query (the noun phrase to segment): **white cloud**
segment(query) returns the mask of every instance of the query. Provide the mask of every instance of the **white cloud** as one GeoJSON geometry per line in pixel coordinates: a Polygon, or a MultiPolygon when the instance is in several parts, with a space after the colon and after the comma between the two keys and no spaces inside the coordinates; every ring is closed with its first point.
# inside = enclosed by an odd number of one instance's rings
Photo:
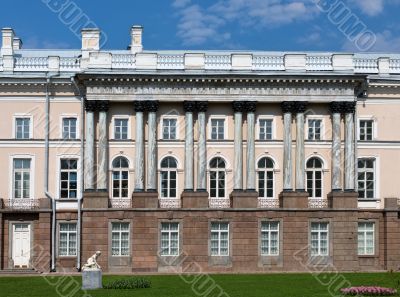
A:
{"type": "Polygon", "coordinates": [[[35,36],[31,36],[25,40],[23,38],[23,48],[30,49],[69,49],[73,47],[72,45],[65,42],[61,42],[46,40],[40,39],[39,37],[35,36]]]}
{"type": "MultiPolygon", "coordinates": [[[[400,36],[395,36],[391,31],[387,30],[384,31],[376,34],[375,33],[376,38],[376,42],[367,50],[370,52],[383,52],[398,53],[400,50],[400,36]]],[[[356,44],[348,40],[344,43],[343,49],[347,51],[359,51],[359,49],[356,44]]]]}
{"type": "Polygon", "coordinates": [[[378,15],[383,12],[384,8],[384,0],[353,0],[356,5],[362,10],[362,12],[370,16],[374,16],[378,15]]]}
{"type": "Polygon", "coordinates": [[[208,7],[203,7],[197,4],[193,4],[189,5],[190,0],[175,0],[173,6],[178,9],[178,14],[180,18],[178,26],[178,35],[183,41],[183,45],[200,45],[211,39],[214,43],[225,44],[230,40],[231,36],[225,29],[225,25],[230,24],[238,24],[242,27],[247,28],[251,27],[256,28],[263,28],[282,25],[292,23],[301,20],[313,19],[319,12],[313,0],[218,0],[212,5],[208,7]]]}

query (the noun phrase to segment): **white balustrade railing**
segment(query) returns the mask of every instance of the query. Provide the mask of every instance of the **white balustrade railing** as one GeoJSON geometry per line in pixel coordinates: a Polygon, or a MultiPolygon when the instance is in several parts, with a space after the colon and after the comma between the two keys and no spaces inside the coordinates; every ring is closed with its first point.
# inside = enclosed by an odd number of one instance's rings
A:
{"type": "Polygon", "coordinates": [[[355,72],[364,73],[378,73],[379,71],[378,63],[378,59],[372,58],[354,58],[354,66],[355,72]]]}
{"type": "Polygon", "coordinates": [[[207,54],[205,57],[205,69],[216,70],[230,70],[231,68],[231,55],[219,55],[207,54]]]}
{"type": "Polygon", "coordinates": [[[60,71],[80,71],[80,59],[75,57],[61,57],[60,60],[60,71]]]}
{"type": "Polygon", "coordinates": [[[113,54],[112,57],[112,68],[126,69],[130,69],[135,67],[135,55],[131,54],[113,54]]]}
{"type": "Polygon", "coordinates": [[[184,69],[184,54],[159,54],[157,57],[157,68],[160,69],[168,69],[175,70],[184,69]]]}
{"type": "Polygon", "coordinates": [[[273,198],[258,198],[258,207],[261,208],[279,208],[279,199],[273,198]]]}
{"type": "Polygon", "coordinates": [[[253,70],[273,70],[277,71],[281,70],[285,70],[284,60],[284,56],[276,56],[260,55],[256,55],[254,56],[253,57],[253,70]]]}
{"type": "Polygon", "coordinates": [[[332,60],[332,56],[313,55],[311,56],[307,56],[306,59],[306,69],[312,71],[326,71],[333,70],[332,60]]]}
{"type": "Polygon", "coordinates": [[[0,56],[0,71],[3,71],[3,60],[0,56]]]}
{"type": "Polygon", "coordinates": [[[39,200],[37,199],[23,198],[15,198],[11,199],[5,200],[5,207],[9,209],[18,210],[30,210],[39,208],[39,200]]]}
{"type": "Polygon", "coordinates": [[[230,199],[228,198],[209,198],[209,207],[212,208],[217,209],[230,208],[231,206],[230,199]]]}
{"type": "Polygon", "coordinates": [[[39,71],[47,71],[48,69],[48,58],[46,57],[16,57],[15,59],[15,63],[14,67],[16,71],[34,71],[32,72],[39,71]]]}
{"type": "Polygon", "coordinates": [[[328,200],[324,198],[309,198],[308,200],[308,204],[309,208],[313,209],[324,208],[328,208],[328,200]]]}
{"type": "Polygon", "coordinates": [[[391,73],[400,73],[400,59],[390,59],[389,68],[391,73]]]}
{"type": "Polygon", "coordinates": [[[160,208],[172,209],[175,208],[181,208],[181,199],[177,198],[160,198],[159,200],[159,204],[160,208]]]}
{"type": "Polygon", "coordinates": [[[113,208],[118,208],[122,209],[131,208],[132,206],[132,200],[129,198],[111,198],[110,200],[112,209],[113,208]]]}

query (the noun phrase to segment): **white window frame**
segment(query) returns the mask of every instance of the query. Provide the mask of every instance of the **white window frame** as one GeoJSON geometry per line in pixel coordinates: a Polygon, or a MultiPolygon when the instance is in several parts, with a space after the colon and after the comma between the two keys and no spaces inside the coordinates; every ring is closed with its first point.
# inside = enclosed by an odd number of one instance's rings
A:
{"type": "Polygon", "coordinates": [[[22,113],[20,114],[18,113],[13,115],[13,119],[12,130],[13,128],[12,134],[14,139],[18,141],[19,140],[33,139],[34,138],[33,131],[34,133],[33,125],[34,127],[33,116],[34,115],[22,113]],[[16,124],[16,120],[20,118],[25,118],[30,120],[29,131],[29,138],[25,138],[19,139],[17,138],[16,129],[17,125],[16,124]]]}
{"type": "Polygon", "coordinates": [[[359,174],[358,161],[361,159],[374,159],[374,198],[358,198],[362,200],[369,201],[380,200],[380,173],[379,175],[380,169],[380,158],[377,156],[372,156],[370,155],[368,156],[361,155],[357,157],[356,164],[356,188],[357,192],[359,191],[358,184],[358,172],[359,174]]]}
{"type": "Polygon", "coordinates": [[[180,133],[179,116],[177,115],[163,115],[160,120],[159,135],[159,140],[170,141],[179,140],[180,138],[180,133]],[[176,138],[174,139],[166,139],[163,137],[164,119],[172,119],[176,120],[176,138]]]}
{"type": "Polygon", "coordinates": [[[222,115],[213,115],[209,117],[208,124],[208,140],[213,141],[223,141],[228,140],[228,116],[222,115]],[[212,120],[224,120],[224,138],[222,139],[212,139],[212,120]]]}
{"type": "Polygon", "coordinates": [[[68,200],[69,201],[74,201],[79,198],[79,197],[81,190],[81,182],[80,184],[81,174],[82,174],[80,165],[81,165],[80,159],[80,155],[74,155],[60,154],[62,155],[57,155],[57,159],[56,188],[56,199],[68,200]],[[60,192],[61,188],[61,179],[60,181],[61,175],[61,159],[76,159],[77,161],[77,198],[61,198],[60,192]]]}
{"type": "Polygon", "coordinates": [[[330,223],[328,222],[323,221],[319,222],[311,222],[309,226],[310,230],[309,229],[310,239],[310,252],[311,256],[316,257],[320,256],[325,257],[330,255],[330,223]],[[321,234],[326,232],[326,239],[327,243],[326,250],[326,254],[322,253],[321,250],[321,234]],[[313,254],[312,241],[312,235],[313,233],[317,233],[317,237],[318,247],[317,246],[318,252],[315,254],[313,254]],[[313,230],[312,228],[313,224],[318,224],[319,226],[318,230],[313,230]],[[321,230],[321,224],[326,224],[326,230],[321,230]]]}
{"type": "Polygon", "coordinates": [[[273,196],[271,197],[263,197],[259,196],[259,198],[270,199],[275,199],[276,197],[276,175],[275,177],[276,171],[276,164],[277,164],[274,158],[273,158],[269,155],[262,155],[262,156],[258,158],[255,165],[256,165],[256,187],[259,194],[259,172],[262,171],[266,172],[269,170],[265,170],[268,168],[261,168],[261,170],[258,166],[259,161],[263,159],[264,158],[268,158],[271,160],[272,160],[274,167],[272,168],[273,178],[273,196]]]}
{"type": "Polygon", "coordinates": [[[210,223],[210,256],[215,257],[226,257],[230,255],[230,223],[228,222],[223,222],[213,221],[211,222],[210,223]],[[221,251],[221,234],[223,233],[227,233],[227,242],[228,240],[227,249],[227,254],[222,254],[221,251]],[[217,244],[218,242],[218,250],[217,254],[213,254],[212,251],[212,233],[217,233],[218,235],[217,244]],[[221,228],[221,224],[226,224],[228,228],[226,229],[228,230],[222,230],[221,228]],[[213,224],[218,224],[218,229],[213,230],[213,224]]]}
{"type": "Polygon", "coordinates": [[[315,171],[317,171],[315,168],[308,170],[307,165],[308,161],[311,159],[316,158],[320,160],[322,164],[321,171],[321,197],[315,197],[311,196],[308,198],[320,199],[324,199],[324,175],[326,170],[325,165],[326,164],[324,159],[321,156],[317,155],[312,155],[306,159],[305,166],[305,188],[306,192],[308,192],[307,181],[308,177],[307,176],[307,171],[311,171],[313,172],[313,188],[315,188],[315,171]]]}
{"type": "Polygon", "coordinates": [[[127,156],[123,155],[117,155],[112,158],[110,163],[110,167],[109,172],[110,170],[109,188],[111,192],[110,195],[111,198],[118,199],[129,199],[130,192],[131,188],[130,184],[131,178],[131,166],[132,162],[127,156]],[[120,171],[118,172],[127,171],[128,173],[128,197],[115,197],[114,195],[113,176],[113,172],[115,171],[120,171]],[[118,157],[122,157],[127,159],[128,163],[128,167],[126,168],[115,168],[113,167],[113,163],[115,159],[120,158],[118,157]]]}
{"type": "Polygon", "coordinates": [[[375,255],[375,246],[376,242],[375,237],[375,230],[376,226],[375,222],[371,221],[361,221],[359,222],[358,223],[358,231],[357,236],[358,242],[359,244],[359,237],[360,233],[363,233],[364,237],[364,248],[362,252],[360,254],[360,248],[358,244],[357,248],[357,252],[359,256],[371,256],[375,255]],[[370,233],[368,232],[372,232],[372,236],[373,241],[372,248],[372,252],[370,253],[367,252],[368,249],[367,244],[367,233],[370,233]],[[367,230],[366,224],[372,224],[372,231],[371,230],[367,230]],[[362,224],[365,226],[364,227],[360,232],[360,225],[362,224]]]}
{"type": "Polygon", "coordinates": [[[378,136],[378,124],[375,116],[358,116],[357,121],[357,139],[358,141],[362,141],[360,138],[361,121],[372,121],[372,139],[370,140],[365,140],[365,142],[372,141],[376,140],[378,136]]]}
{"type": "Polygon", "coordinates": [[[30,198],[28,199],[35,199],[35,155],[20,154],[13,154],[15,155],[10,155],[9,160],[9,176],[10,180],[9,185],[9,197],[10,199],[14,199],[14,170],[13,164],[14,166],[14,159],[30,159],[31,161],[30,174],[30,198]]]}
{"type": "Polygon", "coordinates": [[[280,221],[276,221],[272,220],[271,221],[267,221],[263,220],[265,221],[261,221],[260,232],[260,252],[261,256],[279,256],[280,252],[280,221]],[[277,234],[277,252],[275,253],[271,253],[271,234],[274,232],[278,233],[277,234]],[[262,243],[263,241],[262,236],[264,232],[268,233],[268,242],[267,253],[263,253],[263,247],[262,243]],[[271,228],[271,223],[275,223],[277,224],[277,228],[276,230],[271,228]],[[267,229],[263,229],[263,224],[269,224],[268,228],[267,229]]]}
{"type": "Polygon", "coordinates": [[[111,230],[110,229],[111,239],[111,244],[110,249],[111,253],[111,257],[129,257],[131,253],[131,238],[130,240],[131,234],[131,226],[129,222],[126,222],[123,221],[119,222],[111,222],[110,226],[111,230]],[[128,250],[127,254],[122,254],[122,234],[124,234],[125,233],[129,234],[128,235],[128,250]],[[113,252],[113,233],[119,234],[118,235],[118,254],[114,255],[113,252]],[[118,229],[120,230],[113,230],[114,223],[115,224],[124,225],[128,225],[128,229],[126,230],[121,230],[121,228],[118,229]]]}
{"type": "Polygon", "coordinates": [[[258,116],[256,124],[256,140],[263,141],[263,142],[268,141],[272,141],[276,139],[276,122],[274,116],[269,116],[262,115],[258,116]],[[260,131],[261,127],[260,122],[262,120],[270,120],[272,121],[271,126],[271,134],[272,132],[271,138],[272,136],[271,140],[262,140],[260,137],[260,131]]]}
{"type": "Polygon", "coordinates": [[[76,140],[80,139],[80,129],[79,118],[77,114],[62,114],[60,118],[60,136],[59,134],[60,139],[64,139],[63,136],[63,130],[64,126],[63,125],[64,119],[73,118],[77,119],[76,120],[76,138],[69,138],[66,140],[76,140]]]}
{"type": "Polygon", "coordinates": [[[179,256],[180,252],[180,222],[161,222],[160,227],[160,240],[159,244],[160,250],[160,255],[163,256],[175,256],[173,257],[179,256]],[[171,234],[173,233],[177,233],[177,253],[175,254],[171,252],[171,234]],[[168,249],[167,253],[162,252],[164,251],[162,247],[162,234],[167,232],[168,236],[168,249]],[[177,230],[171,230],[171,224],[177,224],[177,230]],[[163,230],[163,224],[168,224],[168,230],[163,230]]]}
{"type": "Polygon", "coordinates": [[[113,115],[111,119],[112,123],[112,140],[121,141],[127,141],[132,139],[131,132],[131,121],[130,116],[126,115],[115,115],[114,117],[113,115]],[[115,125],[115,120],[127,120],[127,139],[116,139],[116,135],[115,130],[116,126],[115,125]]]}
{"type": "Polygon", "coordinates": [[[310,141],[314,141],[316,142],[325,140],[325,122],[323,117],[316,115],[310,115],[306,117],[305,134],[305,139],[310,141]],[[309,120],[320,120],[321,122],[321,136],[319,140],[317,140],[309,139],[309,120]]]}
{"type": "Polygon", "coordinates": [[[176,199],[179,197],[178,192],[179,185],[178,182],[178,174],[179,162],[176,156],[168,155],[161,157],[159,164],[159,183],[160,199],[176,199]],[[166,197],[162,197],[162,180],[161,173],[163,172],[168,172],[168,184],[167,188],[168,192],[168,196],[166,197]],[[175,197],[171,197],[170,198],[169,193],[171,189],[170,184],[170,172],[175,170],[176,176],[175,180],[176,184],[175,191],[176,196],[175,197]],[[161,164],[164,159],[170,157],[171,157],[176,160],[177,167],[175,168],[165,168],[161,167],[161,164]]]}
{"type": "Polygon", "coordinates": [[[78,248],[77,246],[78,242],[77,237],[77,223],[75,222],[65,222],[63,221],[58,223],[58,244],[57,253],[59,257],[76,257],[78,248]],[[66,233],[67,235],[67,247],[66,245],[67,253],[66,255],[60,253],[61,244],[61,233],[66,233]],[[70,251],[70,234],[75,234],[75,254],[71,254],[70,251]],[[71,225],[75,225],[75,231],[69,231],[71,230],[65,231],[61,231],[61,225],[64,225],[62,224],[71,225]]]}
{"type": "MultiPolygon", "coordinates": [[[[227,189],[227,182],[228,164],[227,159],[219,155],[216,155],[214,156],[208,160],[207,167],[208,165],[208,178],[207,183],[208,181],[208,186],[207,188],[209,192],[209,197],[212,199],[224,199],[228,198],[227,189]],[[224,197],[220,197],[217,195],[219,197],[211,197],[211,171],[224,171],[225,172],[224,179],[225,186],[224,193],[225,194],[224,197]],[[221,169],[223,168],[211,168],[210,165],[211,160],[215,159],[213,158],[220,158],[225,162],[225,166],[224,170],[221,169]]],[[[218,195],[218,190],[217,193],[218,195]]]]}

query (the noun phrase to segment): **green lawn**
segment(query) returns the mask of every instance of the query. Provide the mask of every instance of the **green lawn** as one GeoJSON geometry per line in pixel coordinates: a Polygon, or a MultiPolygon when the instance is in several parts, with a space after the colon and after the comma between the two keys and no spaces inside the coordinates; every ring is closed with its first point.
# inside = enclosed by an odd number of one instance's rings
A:
{"type": "MultiPolygon", "coordinates": [[[[32,297],[61,296],[65,297],[80,296],[88,297],[105,296],[129,296],[186,297],[197,296],[217,297],[221,292],[218,286],[227,294],[219,297],[253,297],[257,296],[274,297],[310,297],[339,296],[338,291],[343,285],[344,280],[353,286],[364,285],[377,285],[397,288],[400,280],[400,273],[379,273],[357,274],[326,274],[315,276],[308,274],[268,274],[246,275],[205,275],[200,278],[186,276],[185,280],[181,279],[179,275],[145,276],[151,281],[152,285],[150,289],[124,290],[106,290],[86,291],[87,295],[82,291],[77,291],[73,294],[74,288],[80,287],[80,277],[37,277],[0,277],[0,297],[19,297],[28,296],[32,297]],[[325,285],[320,282],[326,283],[331,285],[325,285]],[[212,291],[208,292],[210,287],[212,291]]],[[[111,280],[126,277],[122,276],[103,276],[103,284],[111,280]]]]}

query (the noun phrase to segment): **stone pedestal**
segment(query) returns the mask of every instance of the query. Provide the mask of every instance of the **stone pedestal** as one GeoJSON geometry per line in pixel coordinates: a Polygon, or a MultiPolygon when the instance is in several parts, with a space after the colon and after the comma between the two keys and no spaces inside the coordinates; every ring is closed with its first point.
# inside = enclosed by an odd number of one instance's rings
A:
{"type": "Polygon", "coordinates": [[[158,208],[158,192],[133,192],[132,195],[132,207],[135,208],[158,208]]]}
{"type": "Polygon", "coordinates": [[[101,289],[102,287],[102,271],[98,269],[96,270],[84,270],[82,273],[82,290],[90,290],[101,289]]]}
{"type": "Polygon", "coordinates": [[[208,208],[208,199],[209,195],[208,192],[204,191],[200,191],[192,192],[184,191],[181,196],[182,200],[182,208],[208,208]]]}
{"type": "Polygon", "coordinates": [[[255,191],[233,191],[230,195],[231,203],[231,207],[234,208],[257,208],[258,206],[258,193],[255,191]]]}
{"type": "Polygon", "coordinates": [[[399,210],[398,198],[385,198],[384,201],[384,209],[387,210],[399,210]]]}
{"type": "Polygon", "coordinates": [[[357,192],[349,191],[333,191],[327,195],[328,199],[328,204],[329,208],[338,209],[354,209],[358,208],[358,196],[359,196],[357,192]]]}
{"type": "Polygon", "coordinates": [[[108,192],[103,192],[95,191],[91,192],[88,191],[84,193],[83,206],[83,208],[90,209],[104,209],[109,208],[109,196],[108,192]]]}
{"type": "Polygon", "coordinates": [[[308,199],[309,195],[308,192],[283,191],[279,196],[279,203],[281,208],[290,208],[307,209],[308,207],[308,199]]]}
{"type": "MultiPolygon", "coordinates": [[[[52,203],[51,199],[47,198],[42,198],[40,199],[39,200],[39,208],[42,209],[51,209],[52,207],[52,203]]],[[[0,207],[1,209],[1,205],[0,207]]]]}

